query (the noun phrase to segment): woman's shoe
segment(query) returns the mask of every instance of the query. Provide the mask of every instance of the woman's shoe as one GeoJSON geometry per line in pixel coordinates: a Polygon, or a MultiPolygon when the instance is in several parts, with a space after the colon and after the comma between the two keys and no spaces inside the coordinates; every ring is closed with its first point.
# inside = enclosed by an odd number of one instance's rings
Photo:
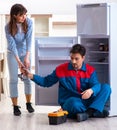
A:
{"type": "Polygon", "coordinates": [[[31,104],[32,103],[26,103],[26,108],[30,114],[31,113],[35,111],[34,110],[31,104]]]}
{"type": "Polygon", "coordinates": [[[13,106],[13,112],[15,116],[20,116],[21,115],[21,111],[18,109],[22,107],[18,106],[13,106]]]}

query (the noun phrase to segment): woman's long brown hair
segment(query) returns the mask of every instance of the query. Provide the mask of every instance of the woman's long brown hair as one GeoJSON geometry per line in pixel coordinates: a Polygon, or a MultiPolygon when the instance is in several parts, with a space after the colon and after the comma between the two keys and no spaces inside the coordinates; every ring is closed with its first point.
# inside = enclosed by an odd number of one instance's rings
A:
{"type": "MultiPolygon", "coordinates": [[[[22,15],[27,13],[27,10],[23,5],[19,4],[15,4],[11,7],[10,14],[9,28],[10,35],[11,34],[13,36],[17,33],[18,29],[16,23],[16,17],[15,19],[14,15],[18,16],[16,15],[22,15]]],[[[22,24],[22,28],[24,33],[28,32],[27,31],[28,25],[27,26],[27,21],[25,20],[22,24]]]]}

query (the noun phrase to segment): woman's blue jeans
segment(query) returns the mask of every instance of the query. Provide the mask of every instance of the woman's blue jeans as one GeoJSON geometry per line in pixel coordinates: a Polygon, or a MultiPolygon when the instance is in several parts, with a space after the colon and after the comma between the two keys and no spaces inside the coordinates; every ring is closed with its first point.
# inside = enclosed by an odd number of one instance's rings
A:
{"type": "MultiPolygon", "coordinates": [[[[18,88],[18,64],[15,58],[15,57],[12,52],[7,52],[7,58],[8,64],[9,78],[9,84],[10,96],[11,98],[16,97],[18,97],[18,90],[20,90],[20,88],[18,88]]],[[[23,82],[24,82],[24,92],[27,96],[27,94],[31,94],[31,83],[30,79],[26,78],[25,79],[23,82]]],[[[24,58],[26,56],[22,56],[21,58],[20,56],[20,60],[22,61],[23,64],[24,58]]],[[[21,85],[20,87],[22,87],[21,85]]]]}

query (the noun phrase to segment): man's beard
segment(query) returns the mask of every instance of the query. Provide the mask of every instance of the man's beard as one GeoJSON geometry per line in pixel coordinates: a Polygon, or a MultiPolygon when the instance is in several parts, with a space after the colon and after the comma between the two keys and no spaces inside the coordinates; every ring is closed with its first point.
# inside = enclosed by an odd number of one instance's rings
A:
{"type": "Polygon", "coordinates": [[[74,69],[78,69],[78,65],[76,64],[72,64],[72,65],[74,69]]]}

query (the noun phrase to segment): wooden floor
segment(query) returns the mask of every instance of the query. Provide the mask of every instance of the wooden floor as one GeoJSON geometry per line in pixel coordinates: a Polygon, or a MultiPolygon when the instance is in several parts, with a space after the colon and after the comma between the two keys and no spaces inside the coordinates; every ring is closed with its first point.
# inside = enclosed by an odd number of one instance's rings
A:
{"type": "Polygon", "coordinates": [[[34,83],[33,86],[33,93],[32,102],[35,109],[35,111],[33,114],[29,114],[26,110],[25,105],[25,98],[23,92],[23,86],[20,82],[19,86],[20,92],[19,100],[19,104],[21,107],[21,112],[22,112],[21,116],[14,116],[12,113],[12,105],[9,97],[7,96],[6,98],[3,94],[2,96],[2,100],[0,102],[0,130],[117,130],[117,117],[111,117],[102,119],[96,118],[91,118],[86,121],[80,123],[75,120],[67,120],[67,122],[59,125],[49,125],[48,113],[56,110],[60,107],[56,106],[35,106],[34,103],[35,103],[34,98],[34,83]]]}

